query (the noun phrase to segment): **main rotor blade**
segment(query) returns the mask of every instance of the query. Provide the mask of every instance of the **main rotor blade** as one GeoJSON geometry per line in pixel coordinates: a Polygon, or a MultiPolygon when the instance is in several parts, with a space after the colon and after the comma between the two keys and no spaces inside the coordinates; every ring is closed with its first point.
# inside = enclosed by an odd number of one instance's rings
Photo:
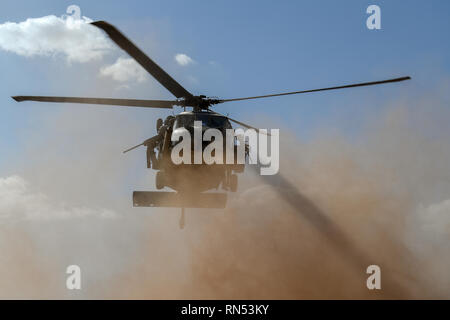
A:
{"type": "Polygon", "coordinates": [[[117,29],[116,27],[104,21],[97,21],[92,23],[95,26],[105,31],[114,42],[132,57],[160,83],[177,98],[189,98],[193,96],[152,60],[117,29]]]}
{"type": "Polygon", "coordinates": [[[18,102],[27,101],[31,101],[61,103],[70,103],[93,104],[105,105],[122,106],[137,107],[154,108],[164,108],[171,109],[173,105],[177,105],[179,101],[153,100],[120,99],[98,98],[70,97],[63,97],[41,96],[13,96],[12,98],[18,102]]]}
{"type": "MultiPolygon", "coordinates": [[[[225,117],[230,121],[231,121],[244,127],[249,129],[253,129],[259,133],[260,131],[259,129],[254,127],[247,124],[234,119],[232,119],[226,116],[223,117],[225,117]]],[[[270,134],[266,132],[265,134],[269,136],[270,136],[270,134]]],[[[264,133],[263,131],[262,133],[264,133]]]]}
{"type": "Polygon", "coordinates": [[[360,83],[341,86],[330,87],[326,88],[308,90],[291,92],[275,94],[264,95],[260,96],[247,97],[243,98],[227,99],[219,100],[218,103],[245,100],[264,98],[279,96],[298,94],[304,93],[308,93],[322,91],[332,90],[348,88],[367,86],[382,84],[402,81],[412,79],[408,76],[399,78],[385,80],[370,82],[360,83]]]}

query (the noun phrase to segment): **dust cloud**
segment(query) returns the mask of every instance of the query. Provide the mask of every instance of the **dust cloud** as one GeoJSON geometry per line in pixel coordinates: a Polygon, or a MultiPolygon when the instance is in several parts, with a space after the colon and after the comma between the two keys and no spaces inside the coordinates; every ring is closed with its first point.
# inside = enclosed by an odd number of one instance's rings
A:
{"type": "MultiPolygon", "coordinates": [[[[449,230],[450,226],[450,143],[444,126],[450,115],[442,103],[425,99],[421,101],[395,103],[375,120],[370,120],[356,138],[337,133],[321,132],[306,141],[281,128],[280,176],[262,178],[249,166],[240,178],[239,193],[229,196],[227,210],[186,209],[186,227],[181,231],[178,226],[179,209],[131,208],[132,190],[154,190],[153,173],[145,168],[144,149],[123,157],[121,150],[152,134],[138,119],[124,118],[125,112],[87,109],[60,112],[43,125],[38,135],[25,144],[24,156],[8,174],[22,178],[7,182],[22,181],[16,197],[7,196],[6,190],[0,197],[0,298],[28,298],[243,299],[364,298],[449,298],[450,278],[447,271],[450,266],[449,230]],[[65,288],[65,267],[76,263],[82,268],[82,291],[70,291],[65,288]],[[371,263],[381,266],[382,290],[368,290],[366,269],[371,263]]],[[[147,119],[151,127],[155,119],[147,119]]]]}

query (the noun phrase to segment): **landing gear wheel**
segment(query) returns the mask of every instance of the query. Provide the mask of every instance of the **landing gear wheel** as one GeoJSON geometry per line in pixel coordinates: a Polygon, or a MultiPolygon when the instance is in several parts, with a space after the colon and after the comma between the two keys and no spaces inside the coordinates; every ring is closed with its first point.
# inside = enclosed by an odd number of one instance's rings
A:
{"type": "Polygon", "coordinates": [[[231,192],[235,192],[237,191],[238,181],[238,176],[234,174],[230,176],[230,180],[229,183],[231,192]]]}
{"type": "Polygon", "coordinates": [[[164,188],[165,187],[164,174],[163,172],[159,171],[156,174],[156,180],[155,178],[156,188],[159,190],[164,188]]]}

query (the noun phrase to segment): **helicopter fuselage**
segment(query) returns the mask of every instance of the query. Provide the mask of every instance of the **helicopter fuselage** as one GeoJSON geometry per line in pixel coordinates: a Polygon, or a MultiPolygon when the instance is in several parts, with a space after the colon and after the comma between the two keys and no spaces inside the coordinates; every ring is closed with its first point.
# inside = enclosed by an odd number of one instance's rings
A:
{"type": "MultiPolygon", "coordinates": [[[[194,158],[194,139],[192,139],[191,150],[192,161],[188,163],[175,164],[172,160],[171,153],[175,145],[181,141],[172,138],[180,130],[188,131],[191,136],[194,137],[194,122],[200,121],[202,125],[201,130],[202,133],[209,129],[217,129],[225,135],[225,131],[233,128],[227,118],[209,111],[193,111],[191,112],[183,112],[170,119],[166,119],[164,131],[164,137],[157,147],[158,154],[157,159],[157,165],[151,167],[158,170],[156,177],[156,185],[157,189],[168,187],[181,192],[201,192],[221,187],[225,190],[237,191],[237,178],[236,173],[241,173],[244,169],[244,164],[238,164],[236,160],[231,164],[224,161],[221,164],[208,164],[203,161],[200,163],[195,163],[194,158]]],[[[211,142],[203,141],[201,147],[202,152],[207,146],[211,142]]],[[[226,157],[226,151],[224,147],[222,155],[224,160],[226,157]]],[[[236,148],[233,155],[237,154],[236,148]]]]}

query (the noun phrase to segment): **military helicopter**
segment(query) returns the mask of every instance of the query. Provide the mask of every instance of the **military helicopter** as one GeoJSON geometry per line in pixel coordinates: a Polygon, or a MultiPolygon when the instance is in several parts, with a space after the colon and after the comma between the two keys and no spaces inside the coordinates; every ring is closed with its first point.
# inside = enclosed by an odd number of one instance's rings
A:
{"type": "Polygon", "coordinates": [[[75,103],[118,106],[171,109],[175,106],[181,106],[185,111],[173,116],[169,116],[164,120],[158,119],[156,123],[157,135],[123,152],[125,153],[141,146],[147,146],[147,167],[156,170],[156,189],[162,189],[167,186],[177,192],[162,192],[134,191],[133,196],[133,205],[139,207],[177,207],[186,208],[194,207],[221,208],[226,207],[227,193],[212,193],[208,190],[221,188],[226,191],[236,192],[238,183],[237,174],[244,171],[244,164],[235,163],[231,165],[174,165],[170,159],[170,152],[172,147],[171,136],[178,128],[185,128],[191,133],[194,121],[202,121],[202,130],[209,128],[224,130],[232,128],[231,122],[243,127],[259,131],[255,127],[210,110],[212,106],[227,102],[239,101],[332,90],[375,85],[409,80],[410,76],[385,80],[344,85],[324,88],[231,99],[221,99],[192,94],[183,87],[168,74],[125,36],[114,26],[104,21],[98,21],[91,24],[106,32],[110,39],[125,51],[163,86],[177,98],[173,100],[148,100],[45,96],[17,96],[11,97],[19,102],[30,101],[61,103],[75,103]],[[187,112],[186,108],[193,108],[187,112]]]}

